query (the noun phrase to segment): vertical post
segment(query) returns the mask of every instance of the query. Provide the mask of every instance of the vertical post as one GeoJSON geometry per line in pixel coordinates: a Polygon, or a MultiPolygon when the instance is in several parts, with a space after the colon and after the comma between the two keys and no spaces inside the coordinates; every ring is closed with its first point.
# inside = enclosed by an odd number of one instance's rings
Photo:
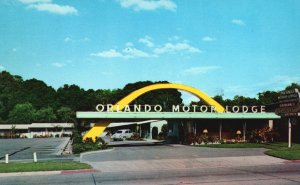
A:
{"type": "Polygon", "coordinates": [[[33,154],[33,158],[34,162],[37,162],[37,156],[35,151],[33,154]]]}
{"type": "Polygon", "coordinates": [[[291,127],[291,121],[289,117],[288,122],[288,148],[291,148],[291,129],[292,125],[291,127]]]}
{"type": "Polygon", "coordinates": [[[142,131],[141,127],[142,125],[140,123],[139,132],[141,138],[142,136],[142,131]]]}
{"type": "Polygon", "coordinates": [[[7,164],[9,161],[9,155],[7,153],[5,156],[5,163],[7,164]]]}
{"type": "Polygon", "coordinates": [[[246,141],[246,122],[244,122],[243,127],[243,141],[246,141]]]}
{"type": "Polygon", "coordinates": [[[219,138],[221,141],[222,137],[222,122],[220,120],[219,125],[219,138]]]}

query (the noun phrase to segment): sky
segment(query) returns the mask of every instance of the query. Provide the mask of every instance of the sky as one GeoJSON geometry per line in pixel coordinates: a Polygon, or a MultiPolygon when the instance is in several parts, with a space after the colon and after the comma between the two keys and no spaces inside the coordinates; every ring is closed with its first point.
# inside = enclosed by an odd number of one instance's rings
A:
{"type": "MultiPolygon", "coordinates": [[[[293,82],[300,83],[300,1],[294,0],[147,0],[0,0],[0,71],[6,70],[12,74],[21,76],[25,79],[35,78],[44,81],[56,89],[66,84],[75,84],[85,89],[106,89],[123,88],[126,84],[144,80],[157,81],[165,81],[183,84],[195,87],[212,96],[217,95],[222,95],[226,98],[231,98],[237,95],[256,97],[257,93],[268,90],[280,90],[293,82]]],[[[183,94],[185,101],[194,100],[194,96],[183,94]]]]}

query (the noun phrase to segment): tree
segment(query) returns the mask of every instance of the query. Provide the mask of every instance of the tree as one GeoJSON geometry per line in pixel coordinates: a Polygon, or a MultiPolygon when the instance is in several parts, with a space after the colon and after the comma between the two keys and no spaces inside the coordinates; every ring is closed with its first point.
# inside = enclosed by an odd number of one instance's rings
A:
{"type": "Polygon", "coordinates": [[[258,100],[255,98],[253,98],[241,96],[236,95],[232,101],[234,105],[238,105],[240,106],[244,105],[251,106],[258,105],[258,100]]]}
{"type": "Polygon", "coordinates": [[[299,89],[300,91],[300,84],[296,83],[290,83],[292,84],[288,86],[284,89],[286,90],[299,89]]]}
{"type": "Polygon", "coordinates": [[[75,118],[75,112],[70,109],[72,108],[66,107],[60,107],[62,108],[58,109],[56,115],[57,113],[57,118],[59,122],[74,122],[75,118]]]}
{"type": "Polygon", "coordinates": [[[279,101],[278,100],[279,93],[274,91],[263,91],[265,92],[258,93],[258,100],[260,103],[260,104],[264,105],[268,105],[273,104],[279,101]]]}
{"type": "Polygon", "coordinates": [[[54,89],[52,87],[48,86],[42,81],[35,79],[29,79],[31,80],[27,80],[22,83],[21,87],[22,99],[23,97],[24,101],[29,102],[37,109],[41,109],[42,108],[51,106],[51,107],[55,106],[56,98],[56,93],[54,89]]]}
{"type": "Polygon", "coordinates": [[[53,108],[49,107],[45,108],[43,108],[37,111],[36,110],[35,117],[35,121],[38,122],[46,122],[48,123],[57,121],[56,120],[56,115],[54,113],[53,108]]]}
{"type": "Polygon", "coordinates": [[[84,90],[79,87],[80,86],[74,85],[64,85],[64,86],[58,89],[57,92],[57,102],[60,108],[61,107],[65,106],[71,108],[71,110],[75,111],[79,110],[84,111],[86,110],[86,106],[84,103],[85,93],[84,95],[84,90]]]}
{"type": "Polygon", "coordinates": [[[18,104],[14,107],[12,111],[11,110],[8,117],[9,123],[14,124],[29,124],[34,120],[35,114],[35,110],[31,103],[25,103],[21,104],[18,104]]]}
{"type": "MultiPolygon", "coordinates": [[[[134,100],[131,104],[138,104],[145,105],[143,104],[156,105],[160,105],[165,109],[163,110],[168,111],[172,109],[172,105],[177,105],[182,104],[181,94],[178,90],[172,89],[164,89],[160,90],[157,90],[146,93],[134,100]]],[[[123,89],[121,93],[123,94],[122,98],[126,96],[132,92],[136,90],[144,87],[150,85],[160,83],[170,83],[166,81],[150,82],[152,81],[139,81],[141,82],[131,83],[126,85],[123,89]]]]}
{"type": "Polygon", "coordinates": [[[112,89],[114,90],[105,89],[103,90],[101,89],[94,91],[94,97],[95,97],[94,101],[98,104],[114,104],[125,96],[123,91],[120,89],[112,89]]]}
{"type": "Polygon", "coordinates": [[[217,95],[213,97],[213,99],[223,106],[224,106],[225,103],[222,95],[217,95]]]}
{"type": "Polygon", "coordinates": [[[7,120],[9,113],[14,107],[16,104],[21,103],[25,103],[25,102],[22,97],[21,92],[21,85],[23,81],[21,77],[19,76],[14,76],[9,73],[3,70],[0,74],[0,101],[2,105],[0,116],[3,120],[7,120]]]}

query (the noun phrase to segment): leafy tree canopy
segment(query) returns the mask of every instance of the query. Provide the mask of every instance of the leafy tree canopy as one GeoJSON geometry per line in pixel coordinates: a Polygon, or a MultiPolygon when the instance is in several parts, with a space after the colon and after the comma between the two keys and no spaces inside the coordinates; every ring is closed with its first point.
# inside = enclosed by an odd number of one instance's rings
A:
{"type": "Polygon", "coordinates": [[[56,116],[52,107],[46,107],[48,108],[43,108],[36,111],[35,114],[35,121],[37,122],[41,122],[48,123],[55,122],[56,120],[56,116]]]}
{"type": "MultiPolygon", "coordinates": [[[[170,83],[166,81],[151,82],[153,81],[143,81],[127,84],[123,89],[99,89],[95,90],[91,89],[85,90],[76,85],[64,85],[56,90],[42,81],[35,79],[23,80],[21,76],[15,75],[11,75],[9,72],[3,71],[0,74],[0,123],[11,123],[16,124],[23,123],[31,123],[32,121],[43,122],[75,122],[75,111],[95,111],[95,106],[98,104],[114,104],[121,99],[137,89],[153,84],[160,83],[170,83]]],[[[149,92],[141,96],[132,102],[130,104],[145,104],[154,105],[158,104],[163,106],[165,111],[169,111],[173,105],[182,104],[181,94],[178,90],[172,89],[163,89],[149,92]]],[[[265,91],[258,93],[258,98],[252,98],[239,95],[236,96],[232,99],[224,99],[222,94],[212,97],[223,106],[244,105],[276,105],[279,91],[265,91]]],[[[300,85],[296,83],[293,83],[284,89],[292,89],[296,88],[300,89],[300,85]]],[[[193,104],[201,105],[204,103],[200,101],[201,102],[193,102],[193,104]]]]}
{"type": "Polygon", "coordinates": [[[16,124],[29,124],[34,120],[35,116],[35,110],[31,103],[27,103],[29,102],[21,104],[17,104],[9,114],[9,119],[8,117],[9,123],[16,124]]]}

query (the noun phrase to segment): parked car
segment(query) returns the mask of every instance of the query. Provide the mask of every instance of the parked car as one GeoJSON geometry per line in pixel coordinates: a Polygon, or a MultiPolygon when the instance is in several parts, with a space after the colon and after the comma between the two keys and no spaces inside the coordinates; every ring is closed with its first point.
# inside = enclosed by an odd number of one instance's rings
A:
{"type": "Polygon", "coordinates": [[[126,138],[130,138],[133,134],[133,132],[129,129],[122,129],[120,130],[119,130],[115,133],[113,134],[111,138],[115,141],[118,140],[125,140],[126,138]]]}

